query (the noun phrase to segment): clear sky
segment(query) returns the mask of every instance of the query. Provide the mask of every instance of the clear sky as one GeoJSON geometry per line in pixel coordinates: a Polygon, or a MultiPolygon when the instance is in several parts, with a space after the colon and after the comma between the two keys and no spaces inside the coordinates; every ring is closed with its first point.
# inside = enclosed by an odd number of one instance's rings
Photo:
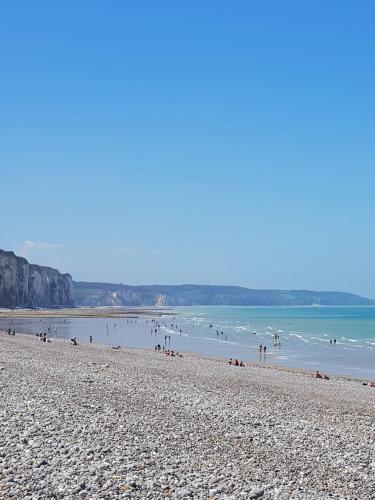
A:
{"type": "Polygon", "coordinates": [[[32,262],[56,266],[76,279],[133,283],[194,283],[235,284],[259,288],[299,288],[352,291],[375,298],[375,98],[375,5],[373,1],[169,0],[131,0],[19,1],[3,0],[0,5],[0,246],[26,256],[32,262]]]}

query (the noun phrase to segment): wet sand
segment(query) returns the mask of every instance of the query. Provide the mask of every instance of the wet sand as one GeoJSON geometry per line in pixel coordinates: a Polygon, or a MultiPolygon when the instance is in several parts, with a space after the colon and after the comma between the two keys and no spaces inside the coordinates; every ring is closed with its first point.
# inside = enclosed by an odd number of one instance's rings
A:
{"type": "Polygon", "coordinates": [[[0,317],[18,318],[22,317],[29,318],[118,318],[159,316],[160,315],[170,315],[172,310],[168,308],[144,307],[135,308],[129,307],[82,307],[72,308],[50,309],[0,309],[0,317]]]}

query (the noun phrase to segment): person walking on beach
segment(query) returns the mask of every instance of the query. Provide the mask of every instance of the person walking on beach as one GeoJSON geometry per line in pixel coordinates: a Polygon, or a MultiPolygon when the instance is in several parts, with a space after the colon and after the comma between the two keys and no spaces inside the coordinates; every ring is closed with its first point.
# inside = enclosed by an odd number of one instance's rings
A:
{"type": "Polygon", "coordinates": [[[91,334],[89,338],[90,344],[92,344],[93,338],[91,334]]]}

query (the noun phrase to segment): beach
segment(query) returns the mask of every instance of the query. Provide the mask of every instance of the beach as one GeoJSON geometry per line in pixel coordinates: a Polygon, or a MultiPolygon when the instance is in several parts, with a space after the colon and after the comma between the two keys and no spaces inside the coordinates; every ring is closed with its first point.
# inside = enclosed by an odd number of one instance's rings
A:
{"type": "Polygon", "coordinates": [[[315,379],[308,373],[296,370],[256,366],[247,363],[244,368],[229,365],[227,361],[184,353],[182,358],[169,357],[151,350],[123,348],[116,350],[104,345],[71,345],[65,340],[52,339],[51,343],[44,343],[35,337],[23,335],[9,336],[2,332],[0,336],[1,418],[0,468],[0,497],[5,498],[40,499],[86,498],[95,499],[128,498],[214,498],[231,499],[250,498],[279,499],[369,499],[375,496],[375,446],[374,441],[375,389],[345,378],[315,379]]]}
{"type": "Polygon", "coordinates": [[[17,333],[36,333],[47,332],[50,337],[76,338],[81,342],[88,342],[91,335],[95,342],[118,344],[129,347],[152,349],[157,344],[179,351],[190,351],[206,356],[228,359],[235,358],[262,364],[323,371],[331,375],[343,375],[353,378],[375,379],[375,307],[278,307],[190,306],[171,309],[159,308],[135,308],[109,307],[44,310],[0,310],[0,330],[15,329],[17,333]],[[260,345],[267,347],[266,353],[258,349],[260,345]]]}

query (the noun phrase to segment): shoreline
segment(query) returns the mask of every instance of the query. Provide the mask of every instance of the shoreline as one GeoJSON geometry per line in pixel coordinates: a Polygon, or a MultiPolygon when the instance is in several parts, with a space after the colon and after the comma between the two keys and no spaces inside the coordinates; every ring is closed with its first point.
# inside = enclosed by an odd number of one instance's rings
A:
{"type": "MultiPolygon", "coordinates": [[[[111,343],[152,349],[158,342],[179,351],[199,353],[203,356],[228,360],[232,358],[259,366],[267,366],[277,369],[310,372],[318,370],[330,377],[369,381],[375,380],[375,371],[373,363],[375,347],[371,336],[356,340],[349,332],[343,333],[326,324],[327,331],[323,335],[324,325],[317,334],[310,326],[310,316],[307,316],[306,328],[296,313],[290,313],[292,318],[296,315],[292,328],[283,316],[276,315],[268,320],[260,316],[261,320],[255,314],[253,325],[251,322],[252,314],[248,317],[244,314],[244,326],[238,327],[230,314],[227,321],[226,313],[217,316],[218,326],[221,330],[227,323],[228,343],[226,336],[216,338],[213,330],[208,329],[208,324],[211,319],[215,322],[214,313],[204,314],[203,325],[198,322],[194,327],[195,320],[185,308],[168,309],[162,308],[84,307],[75,309],[15,310],[0,310],[0,329],[6,330],[13,322],[17,331],[34,334],[40,329],[37,325],[49,324],[54,330],[55,334],[65,338],[76,337],[80,340],[88,340],[90,335],[104,344],[110,339],[111,343]],[[155,337],[155,344],[150,337],[147,324],[151,325],[151,321],[155,321],[163,326],[155,337]],[[282,347],[272,347],[274,342],[270,334],[275,332],[282,332],[282,347]],[[334,350],[329,349],[328,335],[339,338],[334,350]],[[259,342],[267,346],[267,357],[258,352],[259,342]],[[163,340],[164,334],[172,337],[172,344],[163,340]],[[173,323],[181,323],[180,337],[173,323]],[[296,334],[306,332],[306,338],[296,334]],[[247,335],[255,331],[257,336],[247,335]],[[249,331],[243,332],[247,327],[249,331]]],[[[356,328],[353,322],[349,328],[356,328]]]]}
{"type": "MultiPolygon", "coordinates": [[[[300,375],[312,378],[315,370],[310,370],[300,367],[290,367],[283,365],[259,363],[251,360],[245,362],[244,367],[263,370],[268,370],[285,373],[300,375]]],[[[228,358],[212,355],[206,355],[198,352],[186,350],[178,352],[185,357],[198,360],[214,362],[230,366],[228,358]]],[[[342,380],[361,384],[365,381],[369,381],[371,379],[353,377],[334,373],[329,373],[329,381],[342,380]]],[[[158,352],[151,348],[143,347],[137,347],[122,345],[118,352],[123,350],[144,353],[153,353],[165,355],[162,351],[158,352]]],[[[117,344],[96,342],[96,341],[91,344],[88,342],[79,341],[78,346],[98,348],[114,350],[113,346],[117,344]]],[[[70,339],[64,337],[55,336],[49,337],[50,343],[57,342],[66,345],[71,345],[70,339]]],[[[15,337],[23,337],[37,339],[36,335],[32,333],[16,333],[15,337]]],[[[0,330],[0,336],[8,336],[6,331],[0,330]]],[[[11,334],[9,337],[14,338],[11,334]]]]}
{"type": "Polygon", "coordinates": [[[356,381],[340,379],[328,381],[315,379],[303,373],[248,365],[244,368],[231,366],[223,361],[186,353],[183,358],[171,358],[147,349],[123,348],[117,351],[100,344],[72,346],[64,339],[45,343],[32,336],[19,334],[14,337],[3,333],[0,337],[0,418],[3,438],[0,457],[0,495],[6,498],[87,498],[94,500],[105,498],[208,499],[234,500],[252,498],[295,500],[371,498],[375,489],[374,398],[373,389],[359,385],[356,381]]]}

